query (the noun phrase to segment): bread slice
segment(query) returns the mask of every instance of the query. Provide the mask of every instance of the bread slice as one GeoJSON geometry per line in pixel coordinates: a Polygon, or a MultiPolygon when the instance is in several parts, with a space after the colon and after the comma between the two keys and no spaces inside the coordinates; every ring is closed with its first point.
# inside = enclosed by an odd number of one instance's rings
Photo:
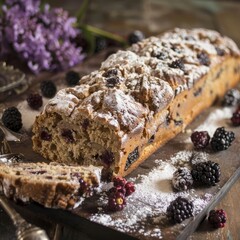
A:
{"type": "Polygon", "coordinates": [[[67,166],[63,164],[59,164],[53,163],[49,164],[43,163],[14,163],[12,164],[0,164],[0,188],[7,197],[26,202],[33,201],[50,208],[55,208],[70,209],[76,207],[87,197],[91,196],[100,183],[100,176],[101,168],[90,166],[89,167],[67,166]]]}

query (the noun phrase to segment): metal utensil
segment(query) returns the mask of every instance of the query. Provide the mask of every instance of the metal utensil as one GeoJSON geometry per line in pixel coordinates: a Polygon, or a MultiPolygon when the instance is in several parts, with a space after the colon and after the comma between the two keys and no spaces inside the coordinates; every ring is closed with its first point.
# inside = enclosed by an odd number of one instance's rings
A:
{"type": "Polygon", "coordinates": [[[4,196],[0,195],[0,204],[8,215],[9,215],[17,229],[16,231],[16,235],[18,240],[49,240],[49,239],[45,231],[42,229],[29,223],[22,218],[19,213],[17,213],[4,196]]]}
{"type": "MultiPolygon", "coordinates": [[[[18,240],[49,240],[48,236],[44,230],[36,226],[29,223],[21,217],[19,213],[17,213],[8,201],[3,195],[0,195],[0,204],[6,212],[9,215],[17,229],[16,231],[16,235],[18,240]]],[[[23,155],[22,154],[18,154],[10,153],[11,151],[10,147],[7,141],[6,140],[5,135],[2,129],[0,127],[0,160],[4,158],[6,163],[11,163],[11,161],[18,161],[19,157],[23,157],[23,155]]],[[[0,163],[3,162],[5,161],[0,161],[0,163]]]]}
{"type": "Polygon", "coordinates": [[[9,66],[4,62],[0,62],[0,93],[6,92],[10,90],[14,90],[18,93],[20,93],[26,90],[28,86],[27,85],[26,77],[24,73],[19,70],[14,68],[14,67],[9,65],[9,66]]]}

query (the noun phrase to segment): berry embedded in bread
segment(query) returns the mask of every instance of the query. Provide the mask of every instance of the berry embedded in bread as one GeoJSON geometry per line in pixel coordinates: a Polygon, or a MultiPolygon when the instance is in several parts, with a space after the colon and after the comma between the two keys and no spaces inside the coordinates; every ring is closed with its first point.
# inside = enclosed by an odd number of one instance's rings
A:
{"type": "Polygon", "coordinates": [[[0,188],[7,197],[26,202],[33,201],[50,208],[55,208],[70,209],[76,207],[86,198],[92,195],[100,183],[100,178],[101,168],[91,166],[87,167],[81,166],[68,166],[64,164],[52,163],[48,164],[44,163],[14,163],[12,164],[0,164],[0,188]]]}
{"type": "Polygon", "coordinates": [[[69,164],[73,162],[83,165],[90,165],[103,166],[106,170],[123,176],[129,173],[162,145],[182,131],[193,119],[205,109],[213,104],[216,99],[224,95],[227,90],[237,85],[240,79],[240,51],[234,42],[230,39],[221,35],[215,31],[203,29],[175,29],[158,36],[149,38],[132,45],[128,50],[118,52],[108,57],[102,64],[99,70],[93,72],[80,80],[77,86],[60,90],[54,98],[49,101],[41,115],[37,117],[33,127],[33,149],[51,161],[59,161],[69,164]]]}

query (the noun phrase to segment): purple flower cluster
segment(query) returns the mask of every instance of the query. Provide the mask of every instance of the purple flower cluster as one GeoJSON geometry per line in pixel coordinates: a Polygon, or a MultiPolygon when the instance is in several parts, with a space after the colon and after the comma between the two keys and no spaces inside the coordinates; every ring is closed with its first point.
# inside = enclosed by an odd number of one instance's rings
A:
{"type": "Polygon", "coordinates": [[[25,62],[30,69],[35,73],[45,70],[51,71],[67,69],[82,61],[84,57],[81,47],[77,47],[74,40],[81,31],[73,27],[76,22],[76,19],[68,16],[68,12],[60,8],[50,8],[49,5],[45,4],[42,11],[40,7],[40,0],[6,0],[2,8],[3,12],[3,16],[0,20],[0,58],[3,59],[9,55],[14,55],[21,61],[25,62]]]}

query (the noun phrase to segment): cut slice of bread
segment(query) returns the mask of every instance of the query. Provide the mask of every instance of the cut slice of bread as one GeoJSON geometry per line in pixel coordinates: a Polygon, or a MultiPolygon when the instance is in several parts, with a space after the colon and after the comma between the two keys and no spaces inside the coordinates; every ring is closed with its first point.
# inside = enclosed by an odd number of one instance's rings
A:
{"type": "Polygon", "coordinates": [[[16,200],[20,200],[24,202],[34,201],[46,207],[68,209],[76,207],[86,198],[92,195],[100,183],[101,168],[90,166],[86,167],[82,166],[69,166],[62,164],[52,163],[48,164],[44,163],[15,163],[13,164],[0,164],[0,188],[7,197],[16,200]]]}

